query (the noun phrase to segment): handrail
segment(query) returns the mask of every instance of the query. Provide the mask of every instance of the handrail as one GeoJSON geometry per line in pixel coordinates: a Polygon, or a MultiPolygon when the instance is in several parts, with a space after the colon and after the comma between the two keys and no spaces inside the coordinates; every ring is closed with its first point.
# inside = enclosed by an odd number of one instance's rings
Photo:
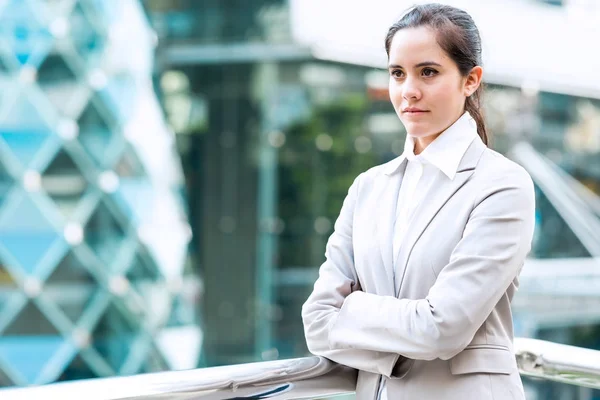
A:
{"type": "MultiPolygon", "coordinates": [[[[267,398],[290,399],[324,397],[354,393],[357,371],[334,363],[322,357],[307,357],[303,358],[181,371],[164,372],[124,377],[105,378],[57,383],[43,386],[0,390],[0,400],[56,399],[67,400],[104,400],[147,399],[152,400],[165,399],[180,400],[203,399],[256,399],[267,398]]],[[[600,351],[532,339],[516,338],[514,345],[517,364],[522,375],[587,387],[600,389],[600,351]]]]}
{"type": "Polygon", "coordinates": [[[82,400],[168,399],[173,400],[204,399],[267,398],[312,398],[317,394],[322,397],[353,393],[355,388],[356,371],[334,363],[322,357],[306,357],[294,359],[225,366],[183,371],[175,371],[144,374],[127,377],[116,377],[64,382],[32,387],[0,390],[0,400],[58,399],[65,400],[82,400]]]}
{"type": "Polygon", "coordinates": [[[585,387],[600,389],[600,351],[533,339],[517,338],[514,345],[517,362],[521,375],[533,377],[585,387]]]}

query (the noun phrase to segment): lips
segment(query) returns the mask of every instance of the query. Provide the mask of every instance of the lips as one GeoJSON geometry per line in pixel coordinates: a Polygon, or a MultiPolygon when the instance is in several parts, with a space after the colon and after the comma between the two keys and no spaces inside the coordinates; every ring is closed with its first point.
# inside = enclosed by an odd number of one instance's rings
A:
{"type": "Polygon", "coordinates": [[[403,113],[410,114],[420,114],[428,112],[427,110],[424,110],[412,107],[410,107],[402,110],[403,113]]]}

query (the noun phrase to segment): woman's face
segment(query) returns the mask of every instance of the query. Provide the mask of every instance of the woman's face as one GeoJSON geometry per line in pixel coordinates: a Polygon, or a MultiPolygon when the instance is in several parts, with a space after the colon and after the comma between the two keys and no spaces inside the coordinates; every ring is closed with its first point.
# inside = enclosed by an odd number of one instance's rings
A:
{"type": "Polygon", "coordinates": [[[422,149],[459,118],[463,114],[466,97],[474,92],[479,84],[481,70],[474,78],[472,73],[465,78],[461,75],[455,63],[438,44],[434,32],[426,27],[403,29],[397,32],[392,40],[389,52],[389,90],[391,101],[408,134],[416,138],[422,149]]]}

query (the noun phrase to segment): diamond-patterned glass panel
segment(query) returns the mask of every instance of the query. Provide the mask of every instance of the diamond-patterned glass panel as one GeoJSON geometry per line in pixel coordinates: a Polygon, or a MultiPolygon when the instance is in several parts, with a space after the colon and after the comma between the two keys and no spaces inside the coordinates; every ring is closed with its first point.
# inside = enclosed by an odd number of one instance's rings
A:
{"type": "Polygon", "coordinates": [[[79,131],[79,141],[100,166],[106,165],[106,161],[107,151],[114,135],[115,123],[105,107],[102,107],[102,102],[97,98],[93,98],[87,105],[80,117],[78,121],[79,131]]]}
{"type": "Polygon", "coordinates": [[[100,203],[85,227],[85,241],[95,253],[107,266],[111,264],[124,241],[125,233],[117,219],[104,203],[100,203]]]}
{"type": "Polygon", "coordinates": [[[154,189],[151,184],[145,179],[136,179],[126,178],[121,181],[119,190],[115,194],[116,201],[120,203],[136,224],[149,218],[153,210],[154,194],[154,189]]]}
{"type": "Polygon", "coordinates": [[[119,158],[117,163],[114,167],[115,172],[122,177],[132,177],[139,178],[144,177],[146,173],[142,164],[138,156],[135,151],[132,147],[128,146],[119,158]]]}
{"type": "Polygon", "coordinates": [[[5,38],[12,55],[23,65],[28,64],[37,67],[47,54],[51,47],[53,42],[53,38],[48,29],[40,20],[34,11],[30,2],[21,0],[10,0],[1,16],[0,33],[5,38]]]}
{"type": "Polygon", "coordinates": [[[145,301],[144,308],[147,315],[147,322],[154,326],[156,324],[160,325],[167,320],[171,307],[171,296],[165,286],[164,279],[151,255],[146,250],[140,250],[132,261],[126,276],[136,294],[147,300],[145,301]]]}
{"type": "Polygon", "coordinates": [[[9,365],[20,376],[24,379],[27,384],[34,384],[40,372],[50,360],[57,352],[64,343],[64,339],[58,335],[51,336],[47,335],[27,336],[20,334],[17,336],[4,335],[0,337],[0,359],[9,365]]]}
{"type": "Polygon", "coordinates": [[[4,212],[0,216],[0,251],[0,257],[6,262],[19,267],[24,273],[29,274],[33,273],[42,258],[57,241],[62,240],[62,236],[57,232],[37,205],[27,196],[14,197],[12,204],[5,206],[4,212]]]}
{"type": "Polygon", "coordinates": [[[65,81],[72,81],[76,80],[76,76],[71,67],[67,63],[64,55],[59,52],[54,52],[48,55],[42,63],[37,72],[37,80],[40,85],[63,85],[65,81]]]}
{"type": "Polygon", "coordinates": [[[111,108],[111,112],[118,117],[119,121],[123,123],[127,121],[128,117],[132,112],[135,105],[134,101],[133,101],[137,93],[136,81],[129,76],[120,76],[115,78],[108,82],[103,92],[107,105],[111,108]]]}
{"type": "Polygon", "coordinates": [[[133,283],[145,282],[156,283],[161,277],[161,275],[156,264],[150,255],[145,251],[136,255],[129,270],[126,275],[129,281],[133,283]]]}
{"type": "Polygon", "coordinates": [[[101,27],[95,22],[93,18],[88,17],[88,13],[86,8],[89,8],[89,1],[79,1],[74,7],[69,19],[71,24],[72,38],[73,43],[76,50],[79,55],[90,64],[97,62],[105,45],[106,39],[103,35],[101,27]]]}
{"type": "Polygon", "coordinates": [[[0,208],[7,197],[9,192],[14,184],[14,180],[10,174],[7,171],[2,163],[0,161],[0,208]]]}
{"type": "Polygon", "coordinates": [[[45,282],[46,286],[68,286],[68,285],[80,287],[91,285],[95,288],[95,279],[87,270],[83,262],[81,262],[70,250],[59,263],[45,282]]]}
{"type": "Polygon", "coordinates": [[[160,145],[168,133],[159,108],[148,108],[148,104],[158,104],[152,93],[152,65],[145,65],[152,57],[152,34],[140,7],[125,7],[125,1],[75,0],[64,1],[28,0],[7,0],[0,9],[0,147],[0,386],[40,384],[52,381],[99,377],[121,372],[130,374],[171,368],[165,349],[147,340],[165,328],[170,315],[177,314],[177,323],[198,327],[188,312],[195,309],[194,299],[178,299],[177,312],[173,313],[169,281],[183,276],[164,277],[163,270],[181,270],[179,258],[156,258],[156,252],[148,251],[147,227],[169,226],[170,239],[161,248],[164,254],[180,254],[189,239],[180,220],[182,204],[173,197],[181,190],[180,169],[174,149],[160,145]],[[150,168],[153,159],[167,160],[174,164],[150,168]],[[169,204],[170,214],[156,208],[157,204],[169,204]],[[133,63],[122,54],[135,54],[133,63]]]}
{"type": "Polygon", "coordinates": [[[33,302],[29,302],[26,306],[3,332],[0,338],[0,360],[9,365],[13,373],[17,374],[26,383],[31,384],[35,382],[38,375],[42,369],[59,349],[65,341],[56,328],[33,302]]]}
{"type": "Polygon", "coordinates": [[[92,379],[100,376],[90,368],[89,363],[84,360],[81,355],[77,355],[72,361],[64,370],[63,372],[57,380],[60,381],[76,380],[81,379],[92,379]]]}
{"type": "Polygon", "coordinates": [[[69,218],[72,214],[86,190],[88,186],[88,182],[69,154],[63,148],[57,154],[53,160],[46,169],[41,178],[41,184],[46,193],[50,196],[65,218],[69,218]]]}
{"type": "Polygon", "coordinates": [[[74,100],[77,100],[76,96],[81,85],[78,81],[75,73],[67,60],[67,56],[59,52],[54,52],[48,55],[39,68],[37,72],[37,81],[39,86],[49,100],[63,116],[72,118],[75,113],[73,109],[80,109],[72,104],[74,100]]]}
{"type": "Polygon", "coordinates": [[[169,367],[165,359],[163,354],[153,345],[150,351],[149,351],[146,359],[142,367],[141,373],[150,373],[163,370],[170,368],[169,367]]]}
{"type": "Polygon", "coordinates": [[[10,151],[23,167],[28,166],[52,132],[50,127],[44,117],[40,112],[32,94],[23,90],[3,116],[0,112],[0,137],[8,147],[10,151]]]}
{"type": "Polygon", "coordinates": [[[121,309],[111,304],[97,325],[93,333],[95,339],[93,345],[94,349],[106,360],[113,369],[118,370],[126,360],[134,342],[140,333],[139,321],[137,321],[133,315],[125,315],[121,309]]]}
{"type": "Polygon", "coordinates": [[[44,295],[49,299],[59,308],[72,323],[77,323],[84,313],[89,307],[94,295],[98,289],[95,278],[89,273],[84,265],[71,251],[64,257],[56,267],[50,276],[46,279],[44,287],[44,295]]]}
{"type": "Polygon", "coordinates": [[[59,331],[57,329],[34,303],[30,301],[19,313],[17,317],[5,328],[2,334],[7,336],[30,335],[41,335],[54,336],[59,335],[59,331]]]}

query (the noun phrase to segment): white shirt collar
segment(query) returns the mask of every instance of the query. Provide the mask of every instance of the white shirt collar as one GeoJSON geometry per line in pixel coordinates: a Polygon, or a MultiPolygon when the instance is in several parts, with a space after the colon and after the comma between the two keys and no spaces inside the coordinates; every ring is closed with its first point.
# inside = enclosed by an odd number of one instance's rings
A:
{"type": "Polygon", "coordinates": [[[407,135],[403,154],[390,162],[385,170],[389,174],[396,172],[404,160],[415,161],[431,164],[443,172],[448,178],[453,179],[458,169],[459,164],[471,143],[478,136],[476,123],[469,113],[465,112],[457,121],[449,127],[440,135],[421,153],[417,157],[414,153],[414,137],[407,135]]]}

